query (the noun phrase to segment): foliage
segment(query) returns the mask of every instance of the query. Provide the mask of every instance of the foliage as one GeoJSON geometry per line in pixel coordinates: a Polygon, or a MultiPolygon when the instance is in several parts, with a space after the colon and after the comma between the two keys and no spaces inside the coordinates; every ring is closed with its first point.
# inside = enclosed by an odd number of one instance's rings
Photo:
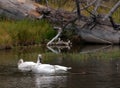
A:
{"type": "Polygon", "coordinates": [[[25,45],[36,44],[45,43],[55,35],[55,31],[53,30],[51,25],[45,20],[33,20],[23,19],[25,20],[17,21],[10,21],[6,20],[0,21],[0,46],[5,44],[6,45],[12,46],[15,45],[13,46],[18,45],[25,45]]]}

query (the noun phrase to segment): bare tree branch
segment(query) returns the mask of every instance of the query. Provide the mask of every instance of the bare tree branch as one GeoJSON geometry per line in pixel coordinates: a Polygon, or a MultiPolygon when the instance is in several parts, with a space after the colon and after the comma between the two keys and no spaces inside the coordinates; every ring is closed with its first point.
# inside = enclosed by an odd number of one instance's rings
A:
{"type": "Polygon", "coordinates": [[[81,10],[83,10],[89,7],[94,4],[97,0],[95,0],[86,6],[80,9],[81,10]]]}
{"type": "MultiPolygon", "coordinates": [[[[98,0],[94,0],[94,1],[88,4],[87,2],[87,5],[82,8],[80,8],[80,10],[84,10],[88,8],[96,2],[98,0]]],[[[75,10],[74,8],[73,12],[77,12],[76,8],[75,10]]],[[[81,3],[83,3],[82,1],[81,3]]]]}
{"type": "Polygon", "coordinates": [[[47,8],[48,6],[48,0],[45,0],[46,4],[47,8]]]}
{"type": "Polygon", "coordinates": [[[119,6],[120,8],[120,0],[113,6],[113,7],[109,12],[103,19],[104,20],[106,20],[109,16],[113,16],[111,15],[116,11],[119,6]]]}
{"type": "Polygon", "coordinates": [[[101,6],[101,1],[103,0],[97,0],[96,3],[93,13],[98,14],[97,11],[100,6],[101,6]]]}
{"type": "Polygon", "coordinates": [[[80,19],[81,14],[80,9],[80,4],[79,0],[76,0],[76,4],[77,10],[78,19],[80,19]]]}
{"type": "Polygon", "coordinates": [[[54,27],[54,30],[55,28],[58,32],[57,35],[48,42],[47,45],[48,47],[51,43],[52,45],[52,42],[58,38],[61,34],[62,33],[62,29],[59,27],[54,27]]]}

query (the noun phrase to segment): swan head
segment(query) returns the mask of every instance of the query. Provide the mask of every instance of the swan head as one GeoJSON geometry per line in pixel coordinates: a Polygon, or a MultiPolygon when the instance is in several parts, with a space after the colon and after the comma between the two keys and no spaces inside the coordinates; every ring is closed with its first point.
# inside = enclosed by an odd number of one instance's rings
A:
{"type": "Polygon", "coordinates": [[[37,55],[39,56],[37,57],[42,58],[42,55],[40,54],[37,55]]]}
{"type": "Polygon", "coordinates": [[[24,62],[23,59],[21,59],[18,61],[18,65],[19,65],[24,62]]]}

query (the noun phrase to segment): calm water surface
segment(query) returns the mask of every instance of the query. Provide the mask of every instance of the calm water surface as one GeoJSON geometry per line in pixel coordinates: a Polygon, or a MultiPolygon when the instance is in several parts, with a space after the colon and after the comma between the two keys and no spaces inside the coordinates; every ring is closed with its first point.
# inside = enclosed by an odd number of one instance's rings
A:
{"type": "Polygon", "coordinates": [[[113,47],[101,46],[85,46],[83,47],[71,48],[71,50],[68,46],[67,48],[63,47],[62,49],[50,47],[49,49],[44,47],[33,47],[25,48],[27,47],[22,48],[22,47],[16,49],[10,50],[1,50],[0,53],[0,88],[120,88],[120,59],[119,55],[112,57],[107,58],[105,59],[101,58],[97,58],[91,55],[90,54],[89,58],[85,58],[85,59],[78,56],[79,57],[72,56],[68,54],[87,54],[99,52],[111,52],[111,55],[113,51],[119,53],[120,51],[119,47],[117,46],[113,47]],[[60,74],[50,75],[52,76],[46,75],[34,74],[29,72],[25,73],[21,72],[17,69],[17,63],[20,58],[24,58],[23,59],[28,61],[29,60],[36,61],[37,59],[37,55],[40,53],[42,53],[44,58],[42,63],[57,64],[65,66],[69,66],[73,68],[67,73],[65,74],[60,74]]]}

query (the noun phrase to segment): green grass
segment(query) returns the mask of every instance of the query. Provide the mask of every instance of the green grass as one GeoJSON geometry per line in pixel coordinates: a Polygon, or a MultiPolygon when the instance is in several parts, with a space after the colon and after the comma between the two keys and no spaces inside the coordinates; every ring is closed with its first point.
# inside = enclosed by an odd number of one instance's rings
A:
{"type": "Polygon", "coordinates": [[[0,21],[0,47],[11,47],[20,45],[24,45],[37,44],[45,43],[49,40],[55,35],[55,31],[53,30],[51,25],[45,20],[32,20],[24,19],[26,20],[16,21],[12,21],[6,20],[0,21]]]}
{"type": "Polygon", "coordinates": [[[52,62],[56,60],[57,60],[61,59],[59,60],[70,61],[76,63],[78,62],[79,65],[79,62],[87,61],[96,60],[102,60],[108,62],[114,59],[120,59],[120,51],[119,50],[117,51],[113,51],[105,52],[101,52],[87,53],[63,53],[57,54],[50,52],[42,53],[44,60],[43,58],[43,63],[46,62],[47,63],[48,62],[52,62]]]}
{"type": "Polygon", "coordinates": [[[70,57],[75,58],[82,59],[80,60],[85,59],[91,59],[89,58],[94,59],[92,58],[99,59],[104,59],[108,60],[114,58],[119,58],[120,56],[120,51],[119,50],[113,51],[115,50],[111,51],[103,51],[91,53],[83,53],[85,54],[82,53],[78,54],[74,53],[70,55],[70,57]]]}
{"type": "Polygon", "coordinates": [[[82,60],[95,59],[99,59],[97,60],[101,59],[100,60],[102,59],[108,61],[114,58],[117,58],[115,59],[120,58],[120,50],[116,48],[114,48],[112,49],[108,50],[110,49],[106,50],[102,50],[94,52],[84,53],[75,53],[77,52],[73,53],[75,52],[71,53],[63,53],[57,54],[50,52],[46,52],[42,54],[44,59],[44,60],[48,61],[46,60],[51,60],[56,58],[59,57],[63,58],[72,59],[74,61],[75,60],[84,61],[82,60]]]}
{"type": "Polygon", "coordinates": [[[120,23],[120,8],[118,8],[116,12],[113,14],[113,18],[115,19],[115,22],[120,23]]]}

